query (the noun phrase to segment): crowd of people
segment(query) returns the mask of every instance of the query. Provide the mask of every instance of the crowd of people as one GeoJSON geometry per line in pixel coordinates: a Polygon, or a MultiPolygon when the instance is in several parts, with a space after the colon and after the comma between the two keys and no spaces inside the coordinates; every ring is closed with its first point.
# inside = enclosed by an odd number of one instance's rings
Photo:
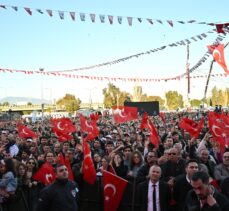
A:
{"type": "MultiPolygon", "coordinates": [[[[114,123],[112,117],[108,115],[100,117],[97,124],[99,128],[99,136],[89,143],[97,176],[100,180],[103,175],[103,170],[113,171],[116,175],[125,179],[134,186],[134,195],[133,206],[130,206],[130,210],[167,211],[195,211],[199,210],[224,211],[229,211],[229,148],[225,147],[225,152],[221,151],[219,144],[211,135],[209,131],[207,113],[166,113],[164,119],[158,116],[150,117],[156,128],[161,141],[157,148],[151,143],[149,131],[140,129],[141,116],[136,120],[120,124],[114,123]],[[185,116],[197,121],[204,117],[205,123],[198,138],[191,138],[189,133],[179,128],[179,120],[185,116]]],[[[48,210],[69,211],[84,210],[81,206],[81,194],[83,186],[82,165],[83,160],[82,133],[80,126],[80,120],[76,116],[72,120],[77,130],[73,135],[73,139],[62,143],[52,130],[48,118],[38,122],[22,122],[38,135],[37,139],[28,138],[24,139],[18,137],[17,121],[0,122],[0,210],[7,211],[15,210],[20,211],[44,211],[48,210]],[[54,167],[56,175],[56,182],[46,187],[32,177],[46,161],[54,167]],[[69,158],[75,182],[68,181],[68,169],[63,165],[59,164],[59,154],[69,158]],[[16,154],[8,149],[16,144],[19,150],[16,154]]]]}

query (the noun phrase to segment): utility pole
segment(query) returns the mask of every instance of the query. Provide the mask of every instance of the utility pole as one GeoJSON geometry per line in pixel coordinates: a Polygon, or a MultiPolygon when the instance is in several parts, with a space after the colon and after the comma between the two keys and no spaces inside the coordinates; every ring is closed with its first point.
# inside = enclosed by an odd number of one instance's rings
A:
{"type": "Polygon", "coordinates": [[[186,67],[187,81],[187,94],[188,108],[190,105],[190,77],[189,64],[190,66],[189,61],[189,46],[187,43],[187,54],[186,67]]]}
{"type": "Polygon", "coordinates": [[[43,76],[44,68],[40,68],[39,70],[41,73],[41,109],[42,117],[42,121],[43,123],[44,115],[44,110],[43,95],[43,76]]]}

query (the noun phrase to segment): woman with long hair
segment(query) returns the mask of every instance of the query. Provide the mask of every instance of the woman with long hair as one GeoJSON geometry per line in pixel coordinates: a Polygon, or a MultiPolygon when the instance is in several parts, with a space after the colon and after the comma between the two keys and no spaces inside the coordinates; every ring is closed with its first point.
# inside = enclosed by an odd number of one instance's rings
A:
{"type": "Polygon", "coordinates": [[[124,165],[124,159],[122,155],[123,154],[117,153],[116,153],[113,158],[112,161],[112,166],[114,169],[117,175],[123,178],[126,178],[127,176],[128,167],[124,165]]]}
{"type": "Polygon", "coordinates": [[[143,158],[140,152],[139,151],[135,151],[131,154],[130,159],[130,169],[127,176],[131,178],[136,178],[138,171],[140,168],[144,163],[143,158]]]}

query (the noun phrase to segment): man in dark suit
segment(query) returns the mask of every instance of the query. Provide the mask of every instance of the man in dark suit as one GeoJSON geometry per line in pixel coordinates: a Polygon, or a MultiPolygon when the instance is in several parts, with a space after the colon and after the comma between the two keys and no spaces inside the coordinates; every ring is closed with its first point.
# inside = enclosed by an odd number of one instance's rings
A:
{"type": "Polygon", "coordinates": [[[159,166],[153,165],[154,166],[150,167],[149,174],[149,180],[139,184],[137,188],[137,201],[140,206],[140,210],[143,211],[168,211],[169,209],[169,203],[171,195],[171,193],[168,185],[165,183],[159,180],[161,176],[161,169],[159,166]]]}
{"type": "Polygon", "coordinates": [[[193,160],[189,160],[186,162],[186,166],[185,168],[186,174],[183,174],[176,177],[174,181],[173,194],[173,198],[176,202],[177,203],[176,210],[179,211],[183,211],[183,210],[185,203],[185,199],[187,195],[187,194],[192,188],[191,183],[191,179],[194,173],[198,171],[198,165],[197,161],[192,159],[193,160]]]}
{"type": "Polygon", "coordinates": [[[229,209],[229,202],[227,198],[222,194],[217,191],[213,186],[209,185],[209,175],[205,172],[197,172],[193,174],[192,178],[191,183],[193,190],[190,190],[186,198],[185,204],[184,211],[228,211],[229,209]]]}

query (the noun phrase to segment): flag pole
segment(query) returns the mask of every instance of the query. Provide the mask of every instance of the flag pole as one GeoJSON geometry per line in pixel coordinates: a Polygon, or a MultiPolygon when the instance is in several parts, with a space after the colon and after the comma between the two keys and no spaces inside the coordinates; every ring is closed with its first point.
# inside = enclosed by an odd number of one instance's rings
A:
{"type": "MultiPolygon", "coordinates": [[[[203,109],[204,107],[204,103],[206,99],[207,92],[210,79],[212,70],[213,68],[214,60],[214,58],[211,62],[209,71],[206,83],[205,88],[203,100],[203,109]]],[[[224,46],[224,49],[228,46],[229,42],[224,46]]]]}

